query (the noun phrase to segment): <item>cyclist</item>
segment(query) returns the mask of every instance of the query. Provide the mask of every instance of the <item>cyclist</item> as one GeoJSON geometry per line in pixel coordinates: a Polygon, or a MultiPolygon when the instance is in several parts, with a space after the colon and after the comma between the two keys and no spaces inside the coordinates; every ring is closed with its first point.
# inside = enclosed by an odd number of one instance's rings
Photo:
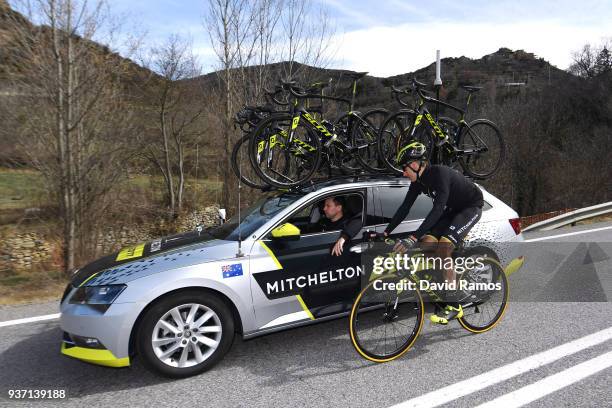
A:
{"type": "MultiPolygon", "coordinates": [[[[436,255],[445,259],[451,256],[453,248],[459,244],[481,217],[483,202],[482,192],[476,185],[454,169],[441,165],[431,165],[427,160],[426,148],[421,142],[412,142],[399,152],[398,163],[403,170],[403,176],[410,179],[411,183],[405,198],[389,223],[383,234],[387,236],[405,219],[419,194],[424,193],[433,199],[433,207],[419,228],[406,239],[400,240],[393,249],[398,252],[404,253],[419,241],[435,249],[436,255]]],[[[447,324],[453,318],[463,317],[463,310],[458,301],[456,290],[448,289],[445,294],[446,305],[443,310],[430,317],[433,323],[447,324]]],[[[442,271],[445,283],[455,282],[455,270],[451,267],[442,271]]]]}

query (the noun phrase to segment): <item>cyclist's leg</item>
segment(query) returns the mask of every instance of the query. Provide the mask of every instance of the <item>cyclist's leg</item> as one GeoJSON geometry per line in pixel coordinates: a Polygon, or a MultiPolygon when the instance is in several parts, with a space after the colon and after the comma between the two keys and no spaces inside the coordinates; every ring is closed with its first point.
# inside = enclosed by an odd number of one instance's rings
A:
{"type": "MultiPolygon", "coordinates": [[[[441,237],[438,245],[441,256],[450,258],[453,250],[456,247],[463,241],[473,226],[477,223],[481,216],[483,210],[479,207],[468,207],[459,211],[454,214],[451,221],[446,230],[441,232],[441,237]]],[[[445,269],[444,275],[446,282],[451,282],[455,281],[455,273],[453,265],[451,263],[450,267],[445,269]]]]}
{"type": "MultiPolygon", "coordinates": [[[[445,231],[440,231],[440,237],[438,245],[438,256],[450,260],[453,249],[460,244],[480,218],[482,211],[480,207],[469,207],[455,213],[445,231]]],[[[447,324],[451,319],[463,317],[463,310],[457,299],[457,290],[446,290],[445,296],[447,301],[447,305],[442,313],[432,317],[432,321],[443,324],[447,324]]],[[[447,284],[455,281],[455,273],[452,261],[444,264],[450,266],[444,269],[444,279],[447,284]]]]}

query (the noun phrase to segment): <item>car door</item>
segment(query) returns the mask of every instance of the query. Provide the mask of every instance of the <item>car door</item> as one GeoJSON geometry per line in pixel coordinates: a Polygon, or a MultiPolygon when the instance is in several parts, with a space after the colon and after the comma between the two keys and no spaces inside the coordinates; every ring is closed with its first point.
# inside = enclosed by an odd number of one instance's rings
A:
{"type": "MultiPolygon", "coordinates": [[[[350,195],[361,199],[361,208],[362,230],[345,246],[342,256],[331,256],[331,249],[339,237],[340,231],[307,232],[300,234],[299,239],[274,239],[270,233],[261,240],[278,262],[279,269],[253,274],[253,296],[257,319],[261,326],[269,327],[274,326],[275,320],[279,324],[289,323],[304,318],[315,319],[349,310],[353,300],[360,288],[360,277],[363,272],[360,254],[349,251],[350,247],[360,242],[364,229],[363,225],[366,212],[366,190],[353,190],[340,192],[334,195],[350,195]]],[[[278,226],[290,221],[298,227],[303,227],[308,218],[312,216],[312,210],[316,204],[325,199],[327,195],[310,202],[280,222],[278,226]]]]}

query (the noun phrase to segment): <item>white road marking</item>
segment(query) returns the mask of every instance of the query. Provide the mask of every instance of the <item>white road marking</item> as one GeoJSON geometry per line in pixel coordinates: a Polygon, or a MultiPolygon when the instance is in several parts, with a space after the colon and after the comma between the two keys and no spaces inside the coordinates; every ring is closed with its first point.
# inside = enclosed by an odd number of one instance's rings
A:
{"type": "Polygon", "coordinates": [[[561,389],[612,366],[612,351],[584,362],[565,370],[507,394],[488,402],[478,406],[477,408],[496,408],[500,407],[509,408],[520,407],[561,389]]]}
{"type": "Polygon", "coordinates": [[[604,227],[588,230],[573,232],[572,233],[560,234],[552,236],[551,236],[529,239],[524,240],[523,242],[534,242],[538,241],[547,240],[563,237],[576,235],[594,232],[605,230],[612,229],[612,226],[607,226],[609,227],[604,227]]]}
{"type": "Polygon", "coordinates": [[[56,319],[60,317],[60,313],[56,313],[58,314],[53,314],[37,316],[33,317],[19,319],[0,322],[0,327],[4,327],[28,323],[33,322],[56,319]]]}
{"type": "Polygon", "coordinates": [[[435,407],[460,398],[527,372],[533,370],[580,351],[612,339],[612,327],[603,330],[533,355],[498,368],[442,388],[398,404],[391,408],[398,408],[435,407]]]}

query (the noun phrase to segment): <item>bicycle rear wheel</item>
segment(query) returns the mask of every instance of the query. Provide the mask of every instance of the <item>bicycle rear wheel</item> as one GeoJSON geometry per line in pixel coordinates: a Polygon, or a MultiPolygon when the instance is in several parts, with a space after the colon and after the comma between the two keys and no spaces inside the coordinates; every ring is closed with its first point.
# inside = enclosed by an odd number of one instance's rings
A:
{"type": "Polygon", "coordinates": [[[372,280],[358,295],[352,307],[350,318],[350,334],[353,345],[359,354],[370,361],[379,362],[387,362],[400,357],[412,347],[422,328],[424,317],[424,307],[422,298],[418,289],[407,287],[408,278],[391,275],[385,275],[372,280]]]}
{"type": "Polygon", "coordinates": [[[378,139],[381,127],[384,122],[390,113],[385,109],[374,109],[367,112],[362,116],[355,118],[350,140],[352,146],[357,148],[356,156],[362,167],[367,170],[373,172],[382,172],[388,169],[378,154],[378,139]]]}
{"type": "Polygon", "coordinates": [[[292,115],[288,113],[278,113],[267,118],[260,122],[249,141],[249,156],[253,167],[257,174],[264,182],[279,188],[289,188],[297,186],[308,181],[319,167],[321,156],[321,144],[317,134],[301,119],[295,128],[292,143],[288,139],[292,125],[292,115]]]}
{"type": "Polygon", "coordinates": [[[409,141],[412,129],[416,116],[415,112],[411,110],[401,110],[389,116],[381,126],[378,138],[378,154],[388,170],[395,174],[402,174],[402,170],[397,166],[396,159],[398,154],[402,147],[406,145],[409,141]]]}
{"type": "Polygon", "coordinates": [[[249,187],[256,189],[262,189],[267,186],[260,180],[252,166],[248,153],[249,141],[251,137],[251,133],[245,135],[237,141],[232,150],[231,162],[232,170],[241,181],[243,183],[249,187]]]}
{"type": "MultiPolygon", "coordinates": [[[[333,167],[339,169],[344,174],[353,174],[360,171],[362,168],[362,164],[356,155],[349,154],[342,149],[337,143],[331,143],[327,149],[328,156],[333,167]]],[[[343,113],[334,123],[334,129],[337,136],[337,140],[347,146],[352,146],[350,130],[348,126],[349,113],[343,113]]]]}
{"type": "Polygon", "coordinates": [[[459,137],[457,145],[460,150],[464,151],[458,159],[465,172],[472,177],[482,179],[492,176],[499,168],[503,162],[505,157],[505,144],[500,131],[494,123],[485,119],[478,119],[469,123],[465,128],[459,137]]]}
{"type": "Polygon", "coordinates": [[[473,284],[474,289],[463,290],[468,294],[467,303],[462,302],[464,310],[464,315],[458,320],[462,327],[471,332],[476,333],[480,333],[485,332],[493,328],[502,318],[506,310],[509,293],[507,277],[498,261],[490,257],[480,257],[482,265],[477,265],[463,274],[461,278],[468,284],[473,284]],[[477,284],[483,285],[480,288],[477,284]],[[485,284],[488,288],[484,288],[485,284]]]}

